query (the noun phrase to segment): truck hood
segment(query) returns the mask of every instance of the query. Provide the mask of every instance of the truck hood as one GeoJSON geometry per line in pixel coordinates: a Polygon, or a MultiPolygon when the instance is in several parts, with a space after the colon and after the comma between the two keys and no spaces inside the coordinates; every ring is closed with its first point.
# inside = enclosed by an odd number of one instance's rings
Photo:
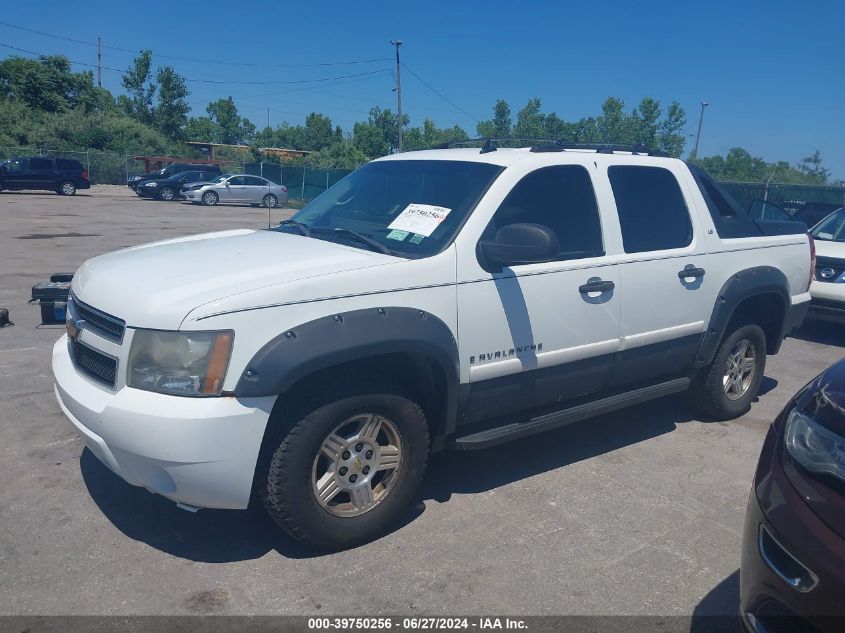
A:
{"type": "Polygon", "coordinates": [[[204,234],[142,245],[96,257],[84,262],[73,278],[72,291],[79,300],[95,308],[125,320],[128,326],[177,330],[187,314],[200,305],[233,295],[277,284],[402,261],[402,259],[303,236],[272,231],[257,231],[244,229],[204,234]]]}

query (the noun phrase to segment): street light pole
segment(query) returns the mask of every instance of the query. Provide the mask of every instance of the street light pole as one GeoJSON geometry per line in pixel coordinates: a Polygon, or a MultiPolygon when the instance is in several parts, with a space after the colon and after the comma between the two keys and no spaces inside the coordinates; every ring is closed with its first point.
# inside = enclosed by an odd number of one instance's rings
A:
{"type": "Polygon", "coordinates": [[[401,83],[400,60],[399,48],[402,44],[402,40],[391,40],[390,43],[395,46],[396,58],[396,85],[397,99],[398,121],[398,151],[402,153],[403,137],[403,119],[402,112],[401,89],[401,83]]]}
{"type": "Polygon", "coordinates": [[[697,158],[698,153],[700,138],[703,122],[704,109],[709,105],[709,103],[701,100],[701,107],[700,116],[694,149],[693,153],[697,158]]]}

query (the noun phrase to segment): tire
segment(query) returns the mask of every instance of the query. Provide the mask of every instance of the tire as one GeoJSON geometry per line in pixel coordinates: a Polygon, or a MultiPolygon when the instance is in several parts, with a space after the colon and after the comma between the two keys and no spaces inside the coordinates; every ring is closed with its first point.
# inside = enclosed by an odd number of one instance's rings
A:
{"type": "Polygon", "coordinates": [[[304,414],[291,416],[289,424],[276,427],[275,437],[269,436],[265,442],[265,456],[256,477],[258,491],[271,518],[292,537],[313,548],[329,550],[345,549],[368,542],[386,533],[410,506],[424,473],[428,456],[428,426],[422,409],[397,386],[382,378],[354,381],[358,386],[343,384],[315,393],[315,397],[302,399],[304,414]],[[322,490],[327,500],[320,503],[317,490],[322,490]]]}
{"type": "Polygon", "coordinates": [[[57,191],[60,195],[71,196],[76,194],[76,187],[74,183],[70,181],[62,181],[59,185],[57,191]]]}
{"type": "Polygon", "coordinates": [[[764,375],[766,360],[766,343],[764,331],[758,325],[744,325],[735,330],[722,341],[710,365],[702,369],[691,386],[690,395],[693,404],[700,412],[713,419],[723,421],[734,419],[743,415],[750,410],[752,401],[756,396],[764,375]],[[748,358],[753,358],[753,367],[747,374],[748,358]],[[746,361],[740,366],[737,359],[738,352],[746,361]]]}
{"type": "Polygon", "coordinates": [[[165,187],[161,188],[157,193],[158,200],[168,201],[172,201],[176,198],[176,194],[175,190],[171,187],[165,187]]]}
{"type": "Polygon", "coordinates": [[[205,206],[216,206],[219,201],[219,197],[217,193],[213,191],[208,191],[203,194],[201,200],[201,204],[205,206]]]}
{"type": "Polygon", "coordinates": [[[266,208],[275,208],[278,204],[278,198],[273,194],[266,194],[262,200],[262,206],[266,208]]]}

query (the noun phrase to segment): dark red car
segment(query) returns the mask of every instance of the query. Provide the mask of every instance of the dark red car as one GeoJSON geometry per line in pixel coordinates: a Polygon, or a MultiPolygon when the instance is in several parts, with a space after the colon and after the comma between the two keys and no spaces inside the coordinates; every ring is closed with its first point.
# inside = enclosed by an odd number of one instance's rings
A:
{"type": "Polygon", "coordinates": [[[770,427],[758,464],[745,522],[740,577],[741,615],[745,628],[754,633],[811,633],[845,632],[845,363],[844,359],[816,378],[798,393],[770,427]]]}

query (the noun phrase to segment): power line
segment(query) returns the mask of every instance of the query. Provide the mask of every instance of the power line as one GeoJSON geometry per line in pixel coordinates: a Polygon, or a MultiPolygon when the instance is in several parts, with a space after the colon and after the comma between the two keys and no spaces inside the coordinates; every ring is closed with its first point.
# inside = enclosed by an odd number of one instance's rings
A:
{"type": "MultiPolygon", "coordinates": [[[[170,55],[156,53],[155,56],[163,58],[198,63],[269,68],[277,68],[318,67],[348,65],[371,63],[387,61],[391,61],[391,58],[382,57],[378,58],[332,62],[293,64],[273,64],[204,59],[170,55]]],[[[4,21],[0,21],[1,25],[39,35],[88,46],[97,46],[96,43],[64,36],[48,33],[9,23],[4,21]]],[[[102,48],[139,55],[143,51],[103,44],[102,48]]]]}
{"type": "MultiPolygon", "coordinates": [[[[198,83],[242,85],[278,85],[311,84],[333,81],[357,77],[361,77],[390,72],[390,69],[380,69],[361,73],[313,79],[290,80],[276,81],[251,81],[184,78],[185,82],[198,83]]],[[[1,43],[0,46],[39,57],[46,57],[49,55],[1,43]]],[[[73,60],[68,60],[72,63],[88,67],[99,68],[116,72],[125,73],[125,70],[81,62],[73,60]]]]}
{"type": "Polygon", "coordinates": [[[450,104],[453,108],[479,123],[479,119],[461,108],[448,98],[425,81],[403,62],[400,64],[425,86],[445,101],[450,104]]]}

